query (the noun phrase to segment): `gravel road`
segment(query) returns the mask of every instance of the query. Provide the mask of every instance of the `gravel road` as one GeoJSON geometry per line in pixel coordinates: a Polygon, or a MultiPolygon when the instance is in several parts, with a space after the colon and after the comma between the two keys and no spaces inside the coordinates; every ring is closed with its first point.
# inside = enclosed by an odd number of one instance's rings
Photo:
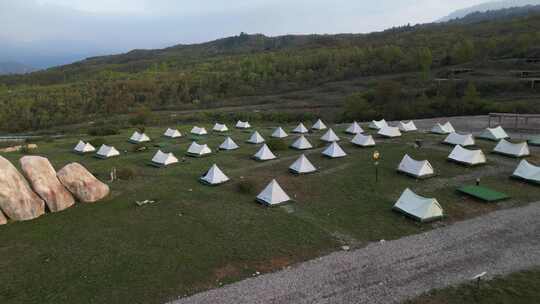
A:
{"type": "Polygon", "coordinates": [[[398,303],[432,289],[444,287],[468,281],[476,274],[487,271],[487,278],[526,269],[540,264],[540,202],[520,208],[501,210],[476,218],[421,234],[407,237],[398,240],[373,243],[364,248],[348,252],[337,252],[281,271],[252,278],[233,284],[172,302],[176,304],[209,303],[231,304],[282,303],[398,303]]]}

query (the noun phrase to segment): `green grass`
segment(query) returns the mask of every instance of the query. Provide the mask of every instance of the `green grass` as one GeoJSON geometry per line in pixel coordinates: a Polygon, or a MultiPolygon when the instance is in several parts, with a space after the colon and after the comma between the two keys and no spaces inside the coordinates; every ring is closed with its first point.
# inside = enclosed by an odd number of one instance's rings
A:
{"type": "MultiPolygon", "coordinates": [[[[454,182],[474,183],[473,172],[496,168],[501,157],[493,157],[489,164],[480,168],[464,167],[445,161],[452,147],[442,145],[416,150],[411,143],[418,137],[432,143],[440,141],[440,137],[424,134],[408,134],[398,139],[377,141],[378,147],[365,149],[354,147],[343,132],[345,125],[334,128],[342,140],[341,145],[349,155],[342,159],[328,159],[321,156],[320,133],[307,136],[316,149],[302,152],[291,149],[276,151],[280,159],[268,162],[257,162],[250,159],[260,146],[246,144],[250,132],[234,130],[228,132],[241,147],[234,151],[222,151],[203,158],[185,157],[184,161],[167,168],[155,168],[147,165],[158,147],[165,152],[173,152],[181,160],[191,141],[189,136],[178,139],[167,139],[160,137],[165,128],[148,128],[146,133],[154,140],[145,152],[131,152],[132,145],[126,141],[134,130],[124,130],[120,134],[103,138],[122,152],[119,158],[101,160],[89,155],[82,156],[70,152],[80,137],[68,137],[41,143],[37,153],[48,157],[57,169],[70,162],[79,161],[102,180],[108,180],[110,169],[132,168],[136,172],[135,179],[111,183],[112,194],[104,201],[93,204],[79,204],[58,214],[48,214],[34,221],[13,223],[0,227],[0,270],[0,296],[0,303],[162,303],[180,296],[215,287],[250,276],[256,271],[265,272],[278,270],[288,265],[328,253],[345,243],[357,247],[372,241],[397,238],[431,229],[439,224],[420,224],[390,210],[406,186],[423,196],[436,197],[444,208],[447,216],[443,221],[449,223],[500,208],[498,204],[488,205],[468,201],[456,192],[454,182]],[[283,188],[297,202],[274,208],[264,207],[254,201],[255,195],[238,191],[238,184],[242,181],[253,183],[257,193],[273,178],[277,178],[283,188]],[[429,159],[438,174],[435,178],[421,181],[396,173],[397,165],[405,153],[416,159],[429,159]],[[215,187],[203,186],[197,178],[215,163],[232,179],[230,183],[215,187]],[[320,169],[319,173],[303,176],[289,174],[288,167],[301,153],[306,153],[309,159],[320,169]],[[374,180],[375,174],[371,156],[375,149],[381,153],[378,184],[374,180]],[[134,202],[147,199],[156,200],[155,204],[138,207],[134,202]]],[[[500,173],[483,177],[482,183],[510,194],[515,206],[540,199],[540,188],[512,180],[500,173]]],[[[200,143],[207,143],[214,151],[225,138],[223,134],[200,137],[200,143]]],[[[272,131],[271,126],[266,125],[257,129],[268,140],[272,131]]],[[[17,165],[20,153],[2,154],[17,165]]],[[[192,126],[179,126],[181,133],[188,133],[192,126]]],[[[288,147],[294,140],[292,136],[284,140],[288,147]]],[[[93,137],[81,136],[86,141],[93,137]]],[[[287,126],[287,132],[295,126],[287,126]]]]}

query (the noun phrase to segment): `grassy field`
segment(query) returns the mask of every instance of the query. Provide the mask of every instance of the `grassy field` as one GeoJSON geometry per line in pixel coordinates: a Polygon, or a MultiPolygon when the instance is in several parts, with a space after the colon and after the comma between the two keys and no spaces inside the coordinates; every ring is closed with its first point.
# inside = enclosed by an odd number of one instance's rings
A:
{"type": "MultiPolygon", "coordinates": [[[[304,176],[294,176],[286,169],[302,153],[291,149],[274,152],[280,156],[278,160],[262,163],[249,159],[260,147],[245,143],[250,132],[235,130],[229,133],[242,148],[236,151],[220,152],[204,158],[191,158],[171,167],[158,169],[148,165],[158,146],[182,158],[191,141],[189,136],[176,140],[162,138],[163,128],[148,128],[146,133],[154,140],[149,150],[142,152],[131,152],[133,146],[126,141],[134,130],[123,130],[121,134],[103,138],[107,143],[115,146],[123,153],[119,158],[100,160],[90,155],[81,156],[70,152],[80,137],[68,137],[40,143],[36,154],[48,157],[57,169],[70,162],[79,161],[102,180],[107,180],[111,169],[133,168],[137,173],[133,180],[120,180],[111,184],[112,194],[101,203],[81,204],[57,214],[48,214],[34,221],[14,223],[0,227],[0,303],[159,303],[248,277],[255,273],[275,271],[292,264],[337,250],[345,244],[358,248],[371,241],[396,238],[424,231],[500,208],[516,206],[540,199],[540,188],[508,179],[519,160],[488,154],[489,164],[472,169],[445,161],[452,147],[439,144],[440,136],[416,133],[390,140],[377,139],[378,147],[369,149],[356,148],[347,141],[351,138],[343,133],[345,126],[334,126],[349,157],[341,159],[325,159],[320,153],[324,145],[319,139],[322,133],[311,134],[308,138],[316,148],[304,153],[320,169],[320,173],[304,176]],[[442,222],[420,224],[390,210],[406,186],[421,195],[437,197],[447,215],[442,222]],[[512,196],[512,200],[493,204],[484,204],[459,195],[455,190],[458,185],[473,184],[477,176],[482,176],[482,185],[493,187],[512,196]],[[438,174],[435,178],[421,181],[396,173],[395,169],[405,152],[418,159],[429,159],[438,174]],[[273,177],[296,202],[273,208],[266,208],[255,202],[254,198],[273,177]],[[218,187],[203,186],[197,178],[215,162],[233,181],[218,187]],[[378,184],[374,180],[375,174],[371,156],[375,149],[381,152],[378,184]],[[240,182],[254,184],[252,193],[238,190],[240,182]],[[135,200],[156,199],[156,204],[137,207],[135,200]],[[427,145],[421,149],[414,149],[414,139],[423,139],[427,145]]],[[[212,134],[200,139],[200,143],[207,143],[215,150],[225,136],[212,134]]],[[[264,137],[269,140],[273,125],[256,126],[264,137]]],[[[19,153],[2,154],[18,166],[19,153]]],[[[489,152],[496,144],[482,141],[477,144],[489,152]]],[[[186,134],[192,126],[178,126],[186,134]]],[[[284,141],[289,145],[295,138],[289,137],[284,141]]],[[[286,126],[286,132],[295,126],[286,126]]],[[[81,136],[87,141],[93,137],[81,136]]]]}

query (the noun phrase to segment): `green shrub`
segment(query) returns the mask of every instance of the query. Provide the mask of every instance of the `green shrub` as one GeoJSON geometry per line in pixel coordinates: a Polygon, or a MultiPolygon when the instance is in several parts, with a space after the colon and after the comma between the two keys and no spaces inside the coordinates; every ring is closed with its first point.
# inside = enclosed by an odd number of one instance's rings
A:
{"type": "Polygon", "coordinates": [[[288,149],[288,145],[282,140],[278,139],[271,139],[266,142],[266,143],[270,150],[275,151],[283,151],[288,149]]]}
{"type": "Polygon", "coordinates": [[[251,194],[255,194],[256,185],[251,181],[249,180],[243,180],[237,183],[237,190],[239,193],[253,195],[251,194]]]}
{"type": "Polygon", "coordinates": [[[137,168],[131,167],[124,167],[122,168],[118,168],[116,172],[117,178],[121,180],[132,180],[139,176],[140,176],[140,172],[137,168]]]}
{"type": "Polygon", "coordinates": [[[97,137],[95,138],[94,138],[89,141],[91,145],[95,147],[97,149],[99,149],[103,144],[107,144],[106,139],[101,137],[97,137]]]}
{"type": "Polygon", "coordinates": [[[143,152],[147,150],[148,148],[149,147],[145,144],[142,143],[134,145],[131,148],[131,152],[135,152],[135,153],[139,152],[143,152]]]}
{"type": "Polygon", "coordinates": [[[92,136],[102,136],[115,135],[119,133],[119,131],[116,127],[112,126],[102,126],[98,127],[95,127],[91,129],[88,130],[88,134],[92,136]]]}

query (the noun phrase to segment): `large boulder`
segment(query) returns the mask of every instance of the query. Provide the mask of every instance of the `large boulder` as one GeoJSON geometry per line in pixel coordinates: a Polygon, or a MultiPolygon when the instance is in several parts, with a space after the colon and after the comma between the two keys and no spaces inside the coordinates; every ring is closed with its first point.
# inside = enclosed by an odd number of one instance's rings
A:
{"type": "Polygon", "coordinates": [[[97,179],[86,169],[78,163],[72,163],[67,165],[57,172],[58,180],[80,201],[86,203],[90,203],[98,201],[107,196],[110,190],[108,186],[97,179]]]}
{"type": "Polygon", "coordinates": [[[7,219],[1,210],[0,213],[0,225],[8,224],[7,223],[7,219]]]}
{"type": "Polygon", "coordinates": [[[24,174],[30,183],[35,192],[45,201],[51,212],[57,212],[68,208],[75,204],[75,200],[69,191],[61,184],[56,175],[56,171],[55,170],[47,158],[36,156],[26,156],[20,159],[21,168],[24,174]]]}
{"type": "Polygon", "coordinates": [[[30,220],[41,216],[45,211],[45,204],[43,200],[41,200],[37,194],[33,192],[28,183],[25,179],[11,163],[0,155],[0,208],[7,217],[17,221],[30,220]]]}

